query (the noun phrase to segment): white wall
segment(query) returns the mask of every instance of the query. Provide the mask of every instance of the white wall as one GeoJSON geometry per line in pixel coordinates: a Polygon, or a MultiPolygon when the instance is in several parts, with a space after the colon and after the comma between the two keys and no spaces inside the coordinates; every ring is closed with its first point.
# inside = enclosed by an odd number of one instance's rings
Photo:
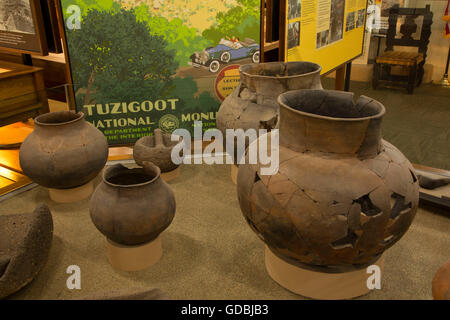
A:
{"type": "Polygon", "coordinates": [[[405,7],[419,7],[423,8],[428,4],[430,4],[433,15],[432,33],[430,37],[430,42],[428,48],[428,54],[426,64],[433,64],[433,70],[432,79],[437,81],[442,79],[445,69],[449,47],[450,39],[443,38],[444,33],[445,23],[442,19],[447,5],[447,0],[405,0],[405,7]]]}

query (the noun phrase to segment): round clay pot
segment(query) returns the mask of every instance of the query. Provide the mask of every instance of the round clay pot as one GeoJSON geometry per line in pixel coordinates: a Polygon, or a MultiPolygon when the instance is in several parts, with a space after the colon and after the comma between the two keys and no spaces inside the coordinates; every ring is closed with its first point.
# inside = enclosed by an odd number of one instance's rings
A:
{"type": "Polygon", "coordinates": [[[105,169],[102,182],[97,187],[91,199],[90,206],[90,212],[91,218],[97,229],[109,239],[121,245],[138,245],[150,242],[156,239],[160,233],[168,227],[174,218],[176,207],[174,194],[168,185],[160,177],[160,169],[152,163],[144,161],[143,168],[129,169],[120,164],[105,169]]]}
{"type": "MultiPolygon", "coordinates": [[[[261,166],[248,164],[239,166],[238,179],[238,193],[241,209],[248,223],[274,253],[287,262],[320,270],[341,270],[361,268],[378,259],[383,252],[399,240],[411,225],[417,209],[419,197],[419,185],[412,166],[399,150],[381,138],[381,124],[385,111],[384,105],[370,98],[361,95],[355,105],[352,93],[320,90],[299,90],[283,94],[278,98],[281,108],[279,136],[279,163],[278,172],[272,176],[262,175],[261,166]]],[[[269,138],[277,132],[270,132],[269,138]]]]}
{"type": "MultiPolygon", "coordinates": [[[[242,129],[245,131],[249,129],[265,129],[269,131],[274,128],[278,128],[279,124],[279,106],[276,100],[280,94],[288,91],[300,89],[322,89],[320,78],[321,67],[317,64],[309,62],[271,62],[269,63],[247,64],[240,67],[240,83],[233,93],[226,98],[222,104],[217,115],[217,127],[222,133],[225,138],[227,129],[242,129]]],[[[246,141],[246,147],[251,142],[247,136],[246,141]]],[[[237,155],[235,159],[239,159],[241,155],[237,155]]],[[[234,142],[236,144],[236,138],[234,142]]]]}
{"type": "Polygon", "coordinates": [[[151,162],[160,168],[162,173],[170,172],[178,168],[180,166],[173,163],[171,157],[173,148],[181,142],[171,140],[171,134],[165,134],[159,129],[154,129],[154,136],[145,136],[137,141],[133,149],[133,157],[138,165],[142,166],[144,161],[151,162]]]}
{"type": "Polygon", "coordinates": [[[104,166],[108,157],[108,144],[104,135],[92,125],[84,120],[84,113],[75,114],[69,111],[46,113],[34,119],[35,126],[34,131],[25,139],[20,149],[20,164],[25,174],[35,182],[44,187],[56,189],[69,189],[78,187],[87,183],[97,176],[104,166]]]}

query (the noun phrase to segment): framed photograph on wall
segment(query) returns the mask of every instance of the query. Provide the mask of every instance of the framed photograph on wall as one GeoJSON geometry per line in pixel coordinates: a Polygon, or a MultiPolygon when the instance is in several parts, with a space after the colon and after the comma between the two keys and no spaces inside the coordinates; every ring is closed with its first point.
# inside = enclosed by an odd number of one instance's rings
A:
{"type": "Polygon", "coordinates": [[[39,0],[0,0],[0,49],[3,50],[21,53],[47,55],[48,50],[40,2],[39,0]]]}

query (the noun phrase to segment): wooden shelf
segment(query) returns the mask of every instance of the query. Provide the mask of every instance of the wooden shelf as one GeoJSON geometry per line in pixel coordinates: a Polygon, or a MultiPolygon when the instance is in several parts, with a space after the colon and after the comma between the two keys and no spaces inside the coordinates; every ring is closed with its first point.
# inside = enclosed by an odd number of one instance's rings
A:
{"type": "Polygon", "coordinates": [[[276,42],[265,43],[264,48],[264,52],[266,52],[280,48],[279,47],[279,41],[274,41],[276,42]]]}

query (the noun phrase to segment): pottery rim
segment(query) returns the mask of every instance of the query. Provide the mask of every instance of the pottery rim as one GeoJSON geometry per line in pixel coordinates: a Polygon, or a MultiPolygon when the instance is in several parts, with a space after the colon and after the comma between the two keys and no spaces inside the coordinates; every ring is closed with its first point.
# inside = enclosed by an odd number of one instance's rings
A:
{"type": "MultiPolygon", "coordinates": [[[[377,113],[373,115],[364,117],[360,117],[346,118],[325,116],[303,111],[298,110],[293,107],[288,105],[286,101],[286,96],[295,94],[295,93],[307,91],[312,92],[318,91],[333,92],[338,92],[342,93],[341,91],[331,90],[322,90],[306,89],[301,90],[295,90],[286,92],[280,95],[277,100],[280,106],[296,114],[306,117],[332,121],[352,122],[356,122],[369,120],[382,118],[386,114],[386,109],[384,105],[376,100],[363,95],[359,97],[365,97],[370,99],[374,102],[376,102],[379,107],[379,109],[377,113]]],[[[350,95],[354,103],[354,93],[348,93],[349,97],[350,95]]]]}
{"type": "Polygon", "coordinates": [[[61,126],[74,123],[83,120],[85,116],[83,112],[73,113],[75,112],[67,111],[58,111],[56,112],[51,112],[44,114],[40,115],[34,119],[34,123],[40,126],[61,126]],[[73,117],[73,119],[68,121],[56,122],[44,122],[42,121],[54,117],[55,117],[56,120],[58,116],[69,116],[73,117]]]}
{"type": "Polygon", "coordinates": [[[151,162],[145,160],[142,165],[146,166],[153,171],[153,174],[148,173],[145,167],[133,168],[127,168],[121,164],[117,164],[105,169],[102,175],[102,179],[104,183],[112,187],[119,188],[131,188],[140,187],[152,184],[160,178],[161,172],[160,168],[151,162]],[[107,174],[115,169],[121,169],[126,172],[132,172],[137,170],[135,169],[141,170],[145,175],[149,176],[149,180],[141,183],[133,184],[116,184],[107,180],[115,176],[113,175],[107,178],[107,174]],[[151,178],[153,175],[154,174],[154,178],[151,178]]]}
{"type": "Polygon", "coordinates": [[[245,70],[246,69],[254,67],[254,64],[250,64],[242,65],[239,69],[240,73],[244,75],[249,78],[264,79],[291,79],[299,77],[305,77],[309,75],[314,75],[321,72],[322,68],[321,66],[315,63],[306,61],[299,61],[295,62],[270,62],[257,64],[260,66],[269,65],[281,65],[279,64],[290,65],[301,64],[310,65],[311,67],[315,67],[315,70],[310,72],[297,74],[293,75],[283,76],[273,76],[253,74],[245,70]]]}

